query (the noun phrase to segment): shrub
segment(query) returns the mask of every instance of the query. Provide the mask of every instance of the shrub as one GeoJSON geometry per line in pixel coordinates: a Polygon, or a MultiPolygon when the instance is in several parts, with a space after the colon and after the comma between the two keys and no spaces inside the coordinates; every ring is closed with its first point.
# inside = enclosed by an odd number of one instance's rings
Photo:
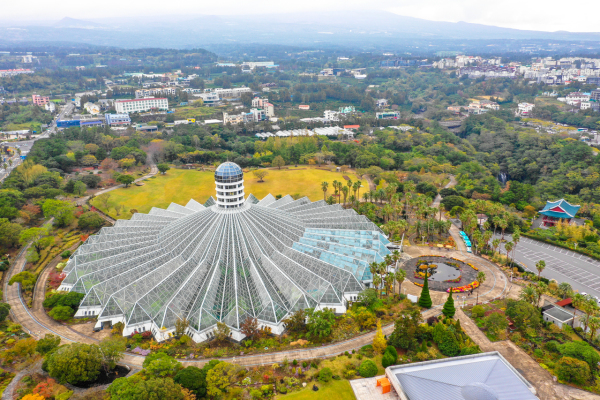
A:
{"type": "Polygon", "coordinates": [[[396,360],[391,353],[386,352],[383,356],[382,359],[382,364],[383,368],[386,368],[396,363],[396,360]]]}
{"type": "Polygon", "coordinates": [[[548,351],[556,353],[559,352],[559,342],[555,341],[556,340],[551,340],[544,344],[545,349],[548,351]]]}
{"type": "Polygon", "coordinates": [[[446,329],[443,333],[440,338],[440,342],[438,344],[439,349],[441,353],[449,357],[454,357],[460,353],[460,347],[458,342],[452,331],[450,329],[446,329]]]}
{"type": "Polygon", "coordinates": [[[70,250],[65,250],[61,255],[62,258],[69,258],[71,255],[72,254],[70,250]]]}
{"type": "Polygon", "coordinates": [[[197,398],[202,398],[206,396],[206,375],[207,371],[201,369],[193,366],[189,366],[181,370],[175,375],[174,380],[177,383],[181,385],[181,386],[190,390],[195,394],[197,398]]]}
{"type": "Polygon", "coordinates": [[[395,357],[393,358],[397,359],[398,355],[395,347],[391,346],[387,346],[387,348],[385,350],[384,354],[386,353],[390,353],[395,357]]]}
{"type": "Polygon", "coordinates": [[[559,351],[563,356],[570,357],[583,361],[587,362],[591,371],[595,370],[597,365],[600,360],[600,356],[595,350],[595,349],[585,342],[581,341],[573,341],[575,342],[570,342],[559,345],[559,351]]]}
{"type": "Polygon", "coordinates": [[[322,382],[329,382],[332,378],[332,372],[330,368],[324,368],[320,370],[318,379],[322,382]]]}
{"type": "Polygon", "coordinates": [[[560,379],[564,381],[576,383],[581,384],[585,384],[590,378],[590,367],[585,361],[581,361],[571,357],[562,357],[558,362],[556,366],[555,371],[560,379]]]}
{"type": "Polygon", "coordinates": [[[371,360],[364,360],[361,364],[359,368],[359,375],[366,378],[376,376],[378,371],[377,367],[373,361],[371,360]]]}
{"type": "Polygon", "coordinates": [[[361,348],[359,351],[360,354],[366,357],[373,357],[374,355],[374,350],[372,345],[366,345],[362,347],[361,348]]]}
{"type": "Polygon", "coordinates": [[[534,356],[538,358],[543,358],[544,355],[542,350],[540,349],[535,349],[533,352],[534,356]]]}
{"type": "Polygon", "coordinates": [[[50,317],[58,321],[62,321],[70,319],[73,315],[74,311],[71,307],[67,306],[57,306],[51,310],[48,314],[50,317]]]}
{"type": "Polygon", "coordinates": [[[102,356],[98,347],[99,346],[76,343],[65,346],[59,348],[48,356],[47,368],[50,376],[54,377],[61,383],[67,382],[73,384],[92,381],[96,379],[100,372],[102,361],[102,356]]]}
{"type": "Polygon", "coordinates": [[[481,317],[483,317],[485,314],[485,310],[482,305],[477,305],[473,307],[472,312],[472,316],[476,318],[481,317]]]}
{"type": "Polygon", "coordinates": [[[347,369],[349,370],[345,370],[343,373],[344,378],[350,380],[348,379],[352,379],[356,374],[356,371],[352,369],[347,369]]]}

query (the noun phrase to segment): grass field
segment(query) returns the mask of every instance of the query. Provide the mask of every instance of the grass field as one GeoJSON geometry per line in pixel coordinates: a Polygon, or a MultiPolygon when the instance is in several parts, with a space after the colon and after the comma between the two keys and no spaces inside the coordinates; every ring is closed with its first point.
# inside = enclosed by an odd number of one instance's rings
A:
{"type": "Polygon", "coordinates": [[[199,107],[187,106],[185,107],[174,108],[176,120],[177,119],[198,118],[206,116],[211,115],[216,112],[216,108],[206,107],[199,107]]]}
{"type": "MultiPolygon", "coordinates": [[[[171,169],[164,175],[158,175],[154,178],[146,180],[144,186],[131,186],[127,188],[121,188],[110,192],[109,208],[108,212],[101,206],[97,200],[92,200],[92,204],[114,218],[127,219],[131,217],[130,209],[135,209],[139,212],[146,213],[153,207],[166,208],[172,202],[185,205],[191,198],[203,204],[210,196],[215,196],[214,174],[210,172],[202,172],[191,170],[171,169]],[[117,217],[114,207],[120,203],[123,207],[123,212],[117,217]]],[[[326,181],[330,182],[328,196],[333,193],[332,184],[333,180],[344,181],[343,175],[348,176],[353,182],[358,179],[354,174],[334,172],[312,168],[269,170],[264,182],[260,182],[252,173],[245,174],[245,195],[254,194],[259,200],[270,193],[274,195],[300,194],[302,197],[307,196],[314,201],[322,199],[321,182],[326,181]]],[[[363,181],[363,186],[368,187],[367,183],[363,181]]]]}
{"type": "Polygon", "coordinates": [[[356,398],[348,380],[332,380],[331,382],[323,384],[324,383],[318,383],[319,390],[315,392],[312,389],[313,383],[309,383],[306,388],[300,391],[285,395],[281,395],[276,397],[277,400],[355,400],[356,398]]]}

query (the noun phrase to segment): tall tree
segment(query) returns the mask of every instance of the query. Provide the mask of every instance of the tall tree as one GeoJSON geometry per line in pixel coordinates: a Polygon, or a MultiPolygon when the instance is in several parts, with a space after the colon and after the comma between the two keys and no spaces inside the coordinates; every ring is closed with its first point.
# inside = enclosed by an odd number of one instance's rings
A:
{"type": "Polygon", "coordinates": [[[418,303],[419,306],[429,309],[432,305],[432,301],[430,296],[428,284],[428,270],[426,270],[425,276],[424,283],[418,303]]]}
{"type": "Polygon", "coordinates": [[[444,305],[443,308],[442,312],[446,317],[451,318],[455,315],[456,310],[454,305],[454,301],[452,296],[453,292],[451,287],[450,290],[447,300],[444,305]]]}
{"type": "Polygon", "coordinates": [[[536,264],[535,266],[537,271],[538,271],[538,279],[540,278],[541,274],[541,272],[545,269],[546,265],[545,261],[543,260],[539,260],[536,264]]]}
{"type": "Polygon", "coordinates": [[[328,189],[329,183],[326,181],[325,181],[321,183],[321,190],[323,191],[324,195],[324,200],[326,200],[326,196],[328,189]]]}

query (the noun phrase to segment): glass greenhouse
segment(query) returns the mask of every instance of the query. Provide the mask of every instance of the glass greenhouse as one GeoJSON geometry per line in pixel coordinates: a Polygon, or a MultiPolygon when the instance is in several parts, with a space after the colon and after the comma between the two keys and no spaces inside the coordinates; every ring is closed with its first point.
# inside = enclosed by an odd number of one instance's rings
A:
{"type": "Polygon", "coordinates": [[[216,322],[223,322],[231,328],[233,340],[241,340],[240,324],[248,317],[257,318],[260,326],[269,326],[276,335],[283,332],[282,320],[298,309],[326,307],[345,313],[345,301],[355,297],[371,279],[369,263],[382,260],[389,251],[386,246],[389,242],[376,225],[353,210],[345,210],[339,205],[328,205],[323,201],[311,202],[307,197],[295,200],[289,195],[277,200],[271,194],[259,201],[254,195],[244,196],[243,175],[241,168],[233,163],[224,163],[215,171],[216,199],[211,197],[204,205],[191,199],[185,206],[172,203],[167,209],[152,208],[148,214],[137,213],[129,220],[118,220],[114,226],[102,228],[99,233],[89,238],[71,257],[64,270],[67,275],[59,289],[85,293],[76,317],[98,316],[97,328],[105,322],[125,324],[124,335],[150,330],[158,342],[172,335],[176,320],[186,318],[189,322],[188,334],[197,342],[210,339],[216,322]]]}

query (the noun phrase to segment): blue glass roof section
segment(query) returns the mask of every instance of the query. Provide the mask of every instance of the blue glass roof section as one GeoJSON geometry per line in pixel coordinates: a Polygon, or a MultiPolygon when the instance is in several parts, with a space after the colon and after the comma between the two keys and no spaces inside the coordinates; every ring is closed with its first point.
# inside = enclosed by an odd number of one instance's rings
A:
{"type": "Polygon", "coordinates": [[[294,249],[344,269],[354,274],[356,278],[362,281],[372,281],[372,275],[369,268],[370,262],[383,262],[385,256],[392,253],[384,246],[390,242],[380,232],[372,231],[335,230],[308,228],[300,239],[292,245],[294,249]]]}
{"type": "Polygon", "coordinates": [[[225,162],[218,167],[215,171],[215,178],[225,179],[238,178],[243,176],[243,172],[240,166],[235,163],[231,162],[225,162]]]}

